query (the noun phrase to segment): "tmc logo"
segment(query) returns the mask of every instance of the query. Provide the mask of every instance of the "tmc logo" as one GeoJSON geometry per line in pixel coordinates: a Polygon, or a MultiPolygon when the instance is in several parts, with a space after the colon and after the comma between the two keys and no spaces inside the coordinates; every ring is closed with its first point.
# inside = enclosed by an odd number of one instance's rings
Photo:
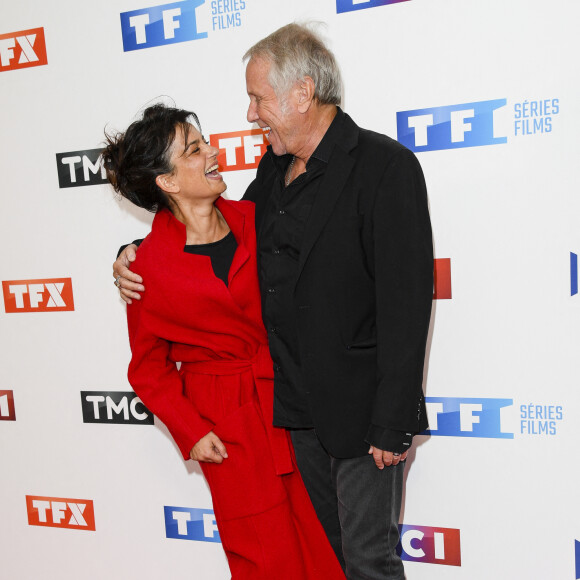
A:
{"type": "Polygon", "coordinates": [[[200,33],[197,29],[196,8],[204,4],[205,0],[187,0],[179,2],[140,9],[120,14],[124,52],[206,38],[207,32],[200,33]]]}
{"type": "Polygon", "coordinates": [[[456,566],[461,566],[460,533],[459,529],[418,526],[399,524],[400,542],[397,547],[397,551],[402,560],[456,566]]]}
{"type": "Polygon", "coordinates": [[[9,390],[0,390],[0,420],[12,421],[16,421],[13,391],[9,390]]]}
{"type": "Polygon", "coordinates": [[[573,296],[578,294],[578,283],[579,279],[578,274],[578,255],[570,251],[570,295],[573,296]]]}
{"type": "Polygon", "coordinates": [[[47,64],[47,57],[44,33],[44,28],[38,28],[4,34],[0,35],[0,72],[17,69],[45,65],[47,64]]]}
{"type": "Polygon", "coordinates": [[[71,278],[58,278],[54,279],[45,279],[10,281],[2,281],[4,299],[5,313],[14,313],[74,311],[74,304],[71,278]]]}
{"type": "Polygon", "coordinates": [[[140,424],[147,425],[154,425],[154,416],[143,404],[134,392],[81,391],[81,396],[83,419],[84,423],[140,424]]]}
{"type": "Polygon", "coordinates": [[[496,137],[494,130],[494,111],[506,105],[506,99],[494,100],[398,112],[397,117],[397,140],[414,152],[418,152],[488,145],[502,144],[507,142],[507,137],[496,137]]]}
{"type": "Polygon", "coordinates": [[[410,0],[336,0],[337,13],[341,13],[381,6],[408,1],[410,0]]]}
{"type": "Polygon", "coordinates": [[[207,509],[200,509],[168,506],[164,506],[166,534],[166,538],[212,542],[221,542],[213,510],[207,509]]]}
{"type": "Polygon", "coordinates": [[[268,144],[265,138],[265,134],[268,130],[258,129],[247,130],[210,135],[210,144],[220,150],[218,157],[218,162],[221,172],[228,171],[251,169],[255,169],[258,165],[267,148],[268,144]]]}
{"type": "Polygon", "coordinates": [[[66,498],[59,498],[27,495],[26,500],[29,525],[75,529],[78,530],[95,531],[95,522],[94,509],[92,500],[85,500],[66,498]]]}
{"type": "Polygon", "coordinates": [[[107,182],[105,170],[102,164],[101,153],[102,149],[87,150],[68,152],[56,154],[57,169],[60,188],[65,188],[108,183],[107,182]]]}
{"type": "Polygon", "coordinates": [[[513,405],[513,399],[469,398],[425,397],[428,419],[430,428],[423,433],[438,436],[445,436],[514,439],[514,433],[502,432],[502,409],[513,405]]]}
{"type": "Polygon", "coordinates": [[[451,284],[451,262],[449,258],[441,258],[439,259],[434,259],[434,286],[433,299],[452,299],[451,284]]]}

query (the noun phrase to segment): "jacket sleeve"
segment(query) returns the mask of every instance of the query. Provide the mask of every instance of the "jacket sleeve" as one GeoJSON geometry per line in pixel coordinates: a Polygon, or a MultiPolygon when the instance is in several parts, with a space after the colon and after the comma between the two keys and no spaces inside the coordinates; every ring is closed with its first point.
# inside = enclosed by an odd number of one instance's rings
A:
{"type": "Polygon", "coordinates": [[[411,436],[427,427],[424,399],[422,389],[424,360],[431,312],[433,291],[433,259],[432,236],[424,177],[418,161],[412,152],[404,148],[393,157],[386,169],[376,193],[373,211],[373,231],[375,268],[378,382],[367,440],[381,449],[400,452],[405,450],[404,444],[410,445],[411,436]]]}
{"type": "Polygon", "coordinates": [[[153,325],[149,323],[149,317],[142,301],[135,301],[127,307],[127,317],[132,357],[128,372],[128,379],[134,390],[149,410],[155,414],[167,427],[185,459],[189,459],[190,450],[199,440],[213,429],[213,425],[201,417],[192,403],[183,393],[182,380],[174,362],[169,359],[170,343],[157,335],[152,329],[153,325]]]}

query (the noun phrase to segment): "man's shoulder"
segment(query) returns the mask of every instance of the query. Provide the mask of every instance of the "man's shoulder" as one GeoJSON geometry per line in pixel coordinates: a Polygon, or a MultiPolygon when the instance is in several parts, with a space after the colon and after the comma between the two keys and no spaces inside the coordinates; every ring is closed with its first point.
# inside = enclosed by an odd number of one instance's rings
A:
{"type": "Polygon", "coordinates": [[[381,154],[388,153],[394,156],[404,151],[411,152],[405,146],[389,136],[370,129],[360,128],[359,139],[359,146],[367,148],[378,148],[381,152],[381,154]]]}
{"type": "Polygon", "coordinates": [[[387,135],[374,130],[369,129],[359,126],[349,115],[345,114],[346,121],[345,126],[346,134],[350,136],[351,147],[353,145],[357,155],[371,156],[372,158],[380,157],[383,162],[387,159],[392,158],[402,153],[413,156],[412,152],[399,142],[387,135]]]}

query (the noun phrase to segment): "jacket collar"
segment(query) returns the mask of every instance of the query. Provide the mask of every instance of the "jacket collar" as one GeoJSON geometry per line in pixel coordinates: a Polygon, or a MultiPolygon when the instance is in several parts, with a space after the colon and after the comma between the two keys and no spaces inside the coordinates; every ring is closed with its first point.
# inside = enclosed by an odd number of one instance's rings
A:
{"type": "MultiPolygon", "coordinates": [[[[234,277],[249,258],[250,254],[248,250],[246,241],[248,233],[246,216],[231,202],[221,197],[216,200],[215,206],[222,214],[236,239],[237,247],[228,276],[228,285],[234,277]]],[[[159,242],[172,251],[183,252],[187,239],[186,226],[180,221],[166,208],[156,214],[152,227],[152,234],[155,238],[159,237],[159,242]]],[[[195,256],[195,254],[185,254],[189,256],[195,256]]]]}
{"type": "Polygon", "coordinates": [[[348,115],[344,114],[341,127],[341,131],[337,138],[329,158],[327,167],[313,204],[306,226],[300,252],[296,282],[297,285],[307,259],[312,249],[328,220],[339,198],[343,193],[355,163],[355,159],[350,152],[357,146],[360,129],[348,115]]]}

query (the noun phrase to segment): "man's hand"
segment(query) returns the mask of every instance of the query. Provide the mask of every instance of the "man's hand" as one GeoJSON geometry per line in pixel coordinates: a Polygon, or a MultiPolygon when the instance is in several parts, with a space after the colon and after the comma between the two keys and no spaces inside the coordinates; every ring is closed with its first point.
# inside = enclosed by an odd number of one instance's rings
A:
{"type": "Polygon", "coordinates": [[[396,454],[392,452],[379,449],[371,445],[368,453],[373,455],[373,458],[377,467],[382,470],[386,466],[395,466],[401,461],[403,461],[407,458],[408,450],[401,454],[396,454]]]}
{"type": "Polygon", "coordinates": [[[130,244],[121,253],[113,265],[113,275],[116,284],[119,289],[121,298],[127,303],[131,304],[133,299],[139,300],[141,297],[139,293],[145,291],[145,287],[142,284],[143,280],[139,275],[132,272],[129,268],[131,264],[136,258],[136,252],[139,248],[134,244],[130,244]]]}
{"type": "Polygon", "coordinates": [[[222,463],[222,461],[228,457],[226,448],[217,435],[212,430],[209,433],[200,439],[190,451],[190,458],[196,461],[201,461],[213,463],[222,463]]]}

